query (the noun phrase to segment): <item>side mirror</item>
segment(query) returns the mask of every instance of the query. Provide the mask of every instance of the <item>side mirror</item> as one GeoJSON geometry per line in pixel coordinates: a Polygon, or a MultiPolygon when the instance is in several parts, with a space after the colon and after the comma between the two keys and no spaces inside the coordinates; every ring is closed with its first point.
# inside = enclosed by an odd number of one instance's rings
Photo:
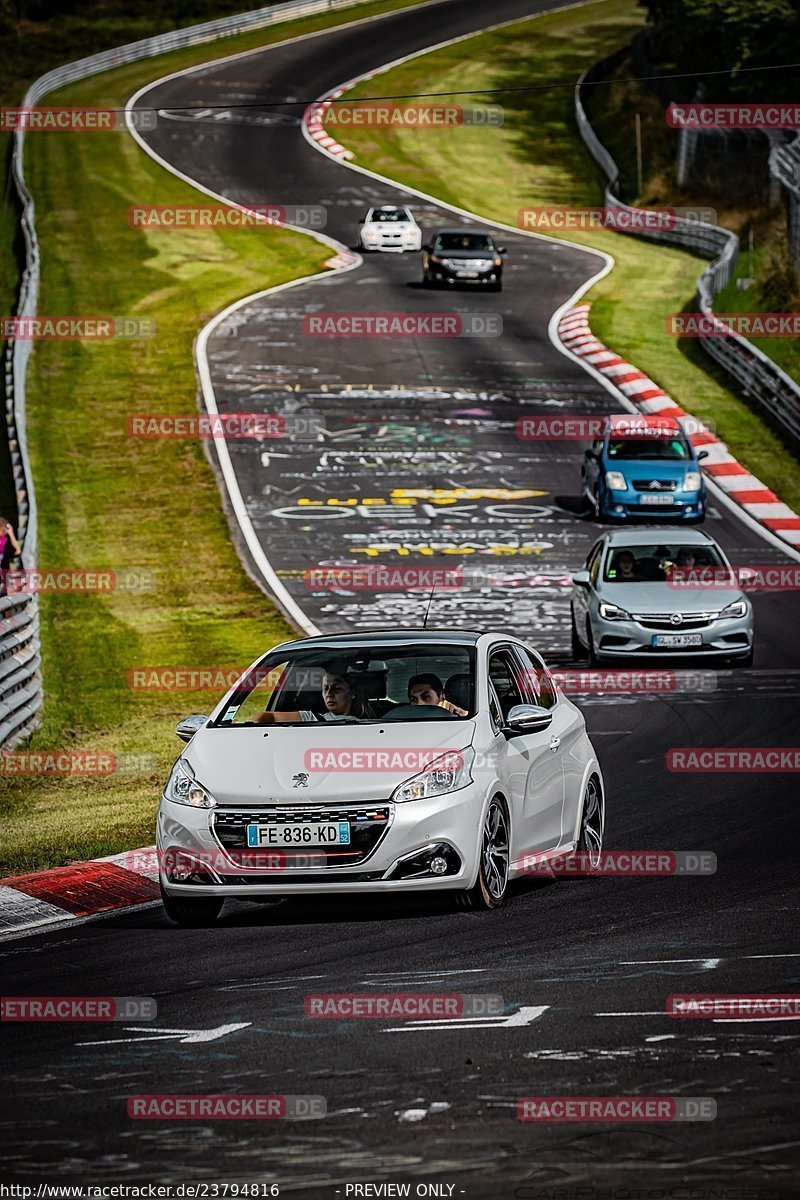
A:
{"type": "Polygon", "coordinates": [[[520,704],[512,707],[505,722],[504,732],[510,736],[544,730],[551,724],[553,717],[553,711],[536,705],[520,704]]]}
{"type": "Polygon", "coordinates": [[[589,571],[585,569],[581,569],[572,575],[572,581],[576,586],[583,587],[589,587],[591,581],[589,571]]]}
{"type": "Polygon", "coordinates": [[[507,248],[504,246],[497,246],[496,249],[497,253],[502,255],[507,253],[507,248]]]}
{"type": "Polygon", "coordinates": [[[422,250],[428,252],[432,252],[432,245],[429,243],[423,243],[421,247],[422,250]]]}
{"type": "Polygon", "coordinates": [[[595,460],[597,456],[596,456],[595,452],[591,449],[586,449],[584,452],[584,458],[591,460],[595,460]]]}
{"type": "Polygon", "coordinates": [[[700,450],[697,454],[697,460],[701,461],[709,457],[709,452],[706,450],[700,450]]]}
{"type": "Polygon", "coordinates": [[[186,743],[190,742],[196,732],[205,725],[209,718],[207,715],[197,714],[193,714],[183,719],[177,724],[175,732],[180,739],[186,743]]]}

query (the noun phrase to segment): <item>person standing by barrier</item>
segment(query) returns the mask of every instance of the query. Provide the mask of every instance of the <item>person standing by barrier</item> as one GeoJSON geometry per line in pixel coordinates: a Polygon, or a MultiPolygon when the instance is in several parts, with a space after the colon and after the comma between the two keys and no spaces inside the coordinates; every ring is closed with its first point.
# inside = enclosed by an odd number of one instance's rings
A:
{"type": "Polygon", "coordinates": [[[21,554],[21,547],[16,537],[15,532],[10,522],[0,515],[0,595],[6,594],[6,573],[13,558],[21,554]]]}

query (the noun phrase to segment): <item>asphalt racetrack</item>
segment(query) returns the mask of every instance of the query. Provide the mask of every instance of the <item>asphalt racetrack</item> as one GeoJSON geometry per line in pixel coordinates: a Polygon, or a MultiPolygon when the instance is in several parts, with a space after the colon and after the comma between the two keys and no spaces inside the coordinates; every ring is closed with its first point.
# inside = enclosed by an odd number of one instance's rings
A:
{"type": "MultiPolygon", "coordinates": [[[[14,1102],[3,1133],[10,1178],[82,1183],[267,1180],[300,1197],[344,1197],[354,1183],[441,1184],[441,1195],[551,1200],[608,1195],[738,1200],[797,1194],[799,1137],[791,1084],[797,1077],[798,1027],[792,1020],[674,1020],[663,1012],[670,993],[784,993],[797,991],[796,778],[790,774],[675,774],[664,765],[671,746],[791,746],[800,720],[796,593],[756,594],[756,656],[753,670],[720,669],[710,690],[581,700],[604,769],[608,798],[607,847],[713,852],[718,870],[707,876],[538,881],[515,885],[504,909],[481,915],[457,913],[440,901],[324,899],[257,906],[231,903],[212,930],[176,930],[157,907],[5,943],[0,950],[9,994],[156,996],[160,1014],[152,1026],[33,1024],[6,1029],[5,1092],[14,1102]],[[480,1023],[307,1020],[305,994],[373,990],[501,993],[505,1017],[480,1023]],[[324,1121],[133,1122],[125,1113],[130,1094],[170,1093],[317,1093],[328,1100],[324,1121]],[[520,1096],[634,1094],[714,1098],[717,1119],[654,1125],[528,1124],[516,1120],[520,1096]]],[[[320,630],[419,623],[427,594],[313,591],[305,582],[307,569],[326,563],[426,561],[473,570],[471,587],[433,597],[431,625],[509,629],[540,647],[552,665],[570,664],[567,575],[581,565],[598,527],[577,510],[580,452],[575,443],[520,442],[516,419],[529,412],[603,413],[615,410],[613,397],[550,342],[549,318],[602,263],[587,251],[502,231],[497,238],[508,250],[503,293],[423,291],[418,255],[371,254],[362,264],[253,301],[222,320],[208,340],[209,369],[219,410],[311,415],[324,423],[324,440],[228,442],[236,482],[264,553],[309,624],[320,630]],[[328,339],[304,335],[303,316],[321,311],[501,313],[504,333],[496,338],[328,339]]],[[[298,104],[372,68],[464,32],[550,7],[526,0],[458,1],[389,15],[188,72],[153,87],[138,102],[168,115],[146,136],[152,151],[201,185],[236,202],[326,206],[327,235],[353,248],[358,219],[376,201],[408,202],[425,230],[470,221],[330,161],[302,138],[298,104]],[[245,102],[245,117],[218,120],[185,112],[245,102]]],[[[727,508],[712,502],[705,526],[737,563],[779,563],[783,554],[727,508]]]]}

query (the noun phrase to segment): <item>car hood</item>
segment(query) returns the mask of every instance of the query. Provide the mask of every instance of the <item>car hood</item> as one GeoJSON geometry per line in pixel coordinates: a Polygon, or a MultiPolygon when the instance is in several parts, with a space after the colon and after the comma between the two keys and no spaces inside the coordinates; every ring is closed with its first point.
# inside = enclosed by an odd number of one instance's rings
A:
{"type": "Polygon", "coordinates": [[[662,582],[614,583],[605,585],[600,592],[601,599],[632,613],[686,613],[720,611],[729,604],[744,597],[738,588],[703,588],[695,586],[675,586],[662,582]]]}
{"type": "Polygon", "coordinates": [[[605,463],[605,469],[609,471],[619,470],[628,478],[656,479],[666,481],[682,480],[689,469],[697,471],[699,467],[695,460],[614,459],[606,458],[605,463]]]}
{"type": "Polygon", "coordinates": [[[487,249],[485,250],[444,250],[435,252],[436,257],[443,259],[474,260],[491,259],[499,256],[496,251],[487,249]]]}
{"type": "Polygon", "coordinates": [[[190,764],[199,782],[222,804],[361,800],[389,798],[394,788],[423,769],[425,764],[442,753],[456,752],[470,745],[474,734],[474,720],[402,722],[357,726],[324,723],[285,727],[255,727],[201,728],[181,756],[190,764]],[[386,755],[382,762],[376,759],[378,751],[386,755]]]}

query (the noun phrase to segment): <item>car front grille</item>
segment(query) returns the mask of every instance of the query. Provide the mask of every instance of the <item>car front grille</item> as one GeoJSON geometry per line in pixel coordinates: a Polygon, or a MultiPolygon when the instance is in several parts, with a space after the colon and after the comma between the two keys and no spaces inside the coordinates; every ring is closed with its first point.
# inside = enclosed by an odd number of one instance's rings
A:
{"type": "Polygon", "coordinates": [[[391,822],[391,805],[384,803],[368,802],[354,805],[271,805],[213,810],[212,830],[223,849],[235,852],[248,851],[246,825],[270,822],[278,824],[293,823],[314,825],[347,821],[350,826],[350,844],[329,849],[310,849],[302,845],[274,847],[272,852],[281,854],[285,866],[269,880],[276,883],[284,871],[309,869],[322,870],[355,866],[366,860],[377,847],[391,822]]]}
{"type": "Polygon", "coordinates": [[[677,482],[672,480],[650,480],[634,479],[633,486],[637,491],[668,492],[674,492],[677,488],[677,482]]]}
{"type": "Polygon", "coordinates": [[[646,628],[661,630],[668,630],[678,633],[685,630],[694,630],[708,626],[718,616],[717,612],[686,612],[682,613],[631,613],[632,618],[646,628]],[[676,623],[674,618],[680,615],[681,621],[676,623]]]}
{"type": "Polygon", "coordinates": [[[480,260],[465,260],[449,258],[446,263],[451,269],[455,270],[478,271],[487,269],[486,261],[480,260]]]}

